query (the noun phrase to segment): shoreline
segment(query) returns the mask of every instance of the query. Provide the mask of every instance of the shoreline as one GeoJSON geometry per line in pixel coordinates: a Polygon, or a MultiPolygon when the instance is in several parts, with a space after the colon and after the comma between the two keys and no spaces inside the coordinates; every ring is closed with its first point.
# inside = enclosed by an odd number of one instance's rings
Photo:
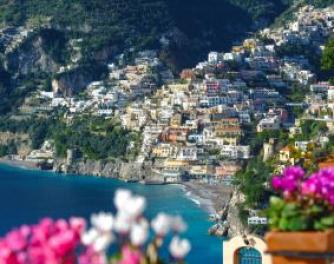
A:
{"type": "Polygon", "coordinates": [[[16,168],[19,168],[27,170],[41,170],[35,163],[27,161],[21,160],[16,160],[0,158],[0,166],[1,164],[16,168]]]}
{"type": "Polygon", "coordinates": [[[232,187],[229,187],[221,185],[214,185],[202,183],[194,182],[185,182],[181,184],[184,186],[185,195],[191,200],[204,210],[210,214],[215,214],[221,211],[228,202],[233,191],[232,187]]]}
{"type": "MultiPolygon", "coordinates": [[[[180,186],[186,198],[190,200],[204,211],[209,214],[215,214],[221,210],[222,210],[224,203],[227,203],[232,192],[232,188],[220,185],[211,185],[202,183],[192,182],[183,182],[169,185],[176,185],[180,186]]],[[[52,170],[43,170],[34,163],[28,161],[20,160],[16,160],[0,158],[0,164],[6,165],[14,168],[18,168],[26,170],[36,170],[40,171],[53,172],[52,170]]],[[[113,178],[114,179],[123,180],[120,178],[113,178]]],[[[107,177],[101,176],[104,178],[111,178],[106,176],[107,177]]],[[[80,174],[73,173],[76,175],[82,175],[80,174]]],[[[88,174],[84,176],[90,177],[88,174]]],[[[72,173],[68,175],[73,175],[72,173]]],[[[91,175],[95,177],[97,176],[91,175]]]]}

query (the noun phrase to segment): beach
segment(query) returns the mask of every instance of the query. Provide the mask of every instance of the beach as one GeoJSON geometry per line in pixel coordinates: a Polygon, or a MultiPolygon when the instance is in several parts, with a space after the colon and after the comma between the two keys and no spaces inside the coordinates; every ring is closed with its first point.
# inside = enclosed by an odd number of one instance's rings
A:
{"type": "Polygon", "coordinates": [[[36,163],[30,162],[29,161],[12,159],[0,158],[0,164],[2,164],[14,167],[25,169],[32,169],[39,170],[40,168],[38,167],[36,163]]]}
{"type": "Polygon", "coordinates": [[[185,186],[186,194],[191,200],[199,205],[203,209],[211,214],[219,211],[223,209],[223,208],[229,200],[234,187],[229,187],[221,185],[215,185],[202,183],[192,182],[185,182],[181,184],[185,186]]]}

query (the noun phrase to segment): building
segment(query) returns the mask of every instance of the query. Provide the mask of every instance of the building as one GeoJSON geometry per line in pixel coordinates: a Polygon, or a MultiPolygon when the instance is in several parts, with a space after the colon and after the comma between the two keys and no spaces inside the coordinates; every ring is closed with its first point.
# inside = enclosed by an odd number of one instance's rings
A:
{"type": "Polygon", "coordinates": [[[268,219],[266,217],[262,217],[254,216],[253,217],[249,217],[247,221],[248,225],[267,225],[268,223],[268,219]]]}
{"type": "Polygon", "coordinates": [[[221,155],[224,157],[231,159],[249,159],[250,157],[250,146],[231,145],[222,145],[221,148],[221,155]]]}
{"type": "Polygon", "coordinates": [[[275,143],[274,139],[270,139],[268,143],[264,143],[263,146],[263,160],[264,162],[268,160],[274,155],[275,143]]]}
{"type": "Polygon", "coordinates": [[[219,59],[219,53],[214,51],[212,53],[211,51],[208,55],[208,62],[211,64],[217,64],[219,59]]]}
{"type": "Polygon", "coordinates": [[[292,156],[292,148],[288,146],[287,146],[283,148],[282,148],[279,153],[279,158],[280,162],[285,163],[289,163],[294,164],[294,158],[292,156]]]}
{"type": "Polygon", "coordinates": [[[276,130],[280,129],[280,121],[278,116],[273,116],[275,117],[266,118],[262,119],[257,126],[257,132],[262,132],[266,130],[276,130]]]}
{"type": "Polygon", "coordinates": [[[329,87],[328,92],[328,100],[334,100],[334,86],[330,86],[332,87],[329,87]]]}

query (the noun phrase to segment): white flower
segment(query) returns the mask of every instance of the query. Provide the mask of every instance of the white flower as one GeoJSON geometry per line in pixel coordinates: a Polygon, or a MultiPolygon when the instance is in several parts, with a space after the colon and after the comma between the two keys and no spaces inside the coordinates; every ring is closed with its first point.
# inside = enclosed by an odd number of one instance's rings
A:
{"type": "Polygon", "coordinates": [[[148,226],[146,221],[146,224],[144,220],[140,223],[134,224],[131,229],[130,237],[131,243],[135,246],[139,246],[144,245],[148,237],[148,226]]]}
{"type": "Polygon", "coordinates": [[[169,248],[171,255],[176,259],[184,259],[191,249],[191,246],[189,241],[185,239],[182,240],[178,237],[174,237],[171,242],[169,248]]]}
{"type": "Polygon", "coordinates": [[[114,218],[111,214],[100,212],[102,213],[97,214],[93,214],[91,217],[91,222],[94,227],[103,232],[111,232],[114,224],[114,218]]]}
{"type": "Polygon", "coordinates": [[[123,211],[129,215],[130,217],[135,219],[136,218],[140,216],[144,212],[146,205],[146,201],[144,197],[138,196],[133,196],[125,202],[123,209],[120,211],[123,211]]]}
{"type": "Polygon", "coordinates": [[[142,218],[140,219],[135,223],[144,227],[148,230],[150,226],[149,225],[148,221],[144,218],[142,218]]]}
{"type": "Polygon", "coordinates": [[[110,233],[106,234],[102,234],[94,241],[93,246],[94,250],[97,252],[102,252],[106,250],[110,245],[113,242],[114,238],[112,234],[110,233]]]}
{"type": "Polygon", "coordinates": [[[180,233],[186,231],[187,229],[187,224],[184,222],[182,217],[180,216],[176,216],[171,219],[172,229],[176,232],[180,233]]]}
{"type": "Polygon", "coordinates": [[[123,207],[127,201],[131,198],[132,194],[130,191],[123,189],[118,189],[115,194],[114,203],[116,207],[118,210],[122,210],[123,207]]]}
{"type": "Polygon", "coordinates": [[[171,220],[169,216],[163,213],[159,213],[157,217],[154,219],[153,219],[151,224],[153,229],[157,235],[161,236],[165,236],[170,230],[171,226],[171,220]]]}
{"type": "Polygon", "coordinates": [[[88,231],[82,234],[81,239],[81,240],[83,244],[83,245],[88,246],[92,244],[93,244],[93,243],[97,238],[99,236],[99,232],[94,228],[93,228],[88,231]]]}
{"type": "Polygon", "coordinates": [[[126,234],[124,233],[129,233],[130,230],[132,225],[132,220],[127,214],[122,212],[118,212],[118,213],[115,219],[114,226],[114,230],[119,233],[126,234]]]}

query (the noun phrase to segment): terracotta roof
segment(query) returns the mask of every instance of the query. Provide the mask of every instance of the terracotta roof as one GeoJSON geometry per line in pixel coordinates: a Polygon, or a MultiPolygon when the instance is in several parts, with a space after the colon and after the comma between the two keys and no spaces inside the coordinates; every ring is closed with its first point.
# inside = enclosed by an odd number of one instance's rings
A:
{"type": "Polygon", "coordinates": [[[286,152],[291,151],[291,147],[289,146],[287,146],[283,148],[279,151],[282,152],[286,152]]]}

